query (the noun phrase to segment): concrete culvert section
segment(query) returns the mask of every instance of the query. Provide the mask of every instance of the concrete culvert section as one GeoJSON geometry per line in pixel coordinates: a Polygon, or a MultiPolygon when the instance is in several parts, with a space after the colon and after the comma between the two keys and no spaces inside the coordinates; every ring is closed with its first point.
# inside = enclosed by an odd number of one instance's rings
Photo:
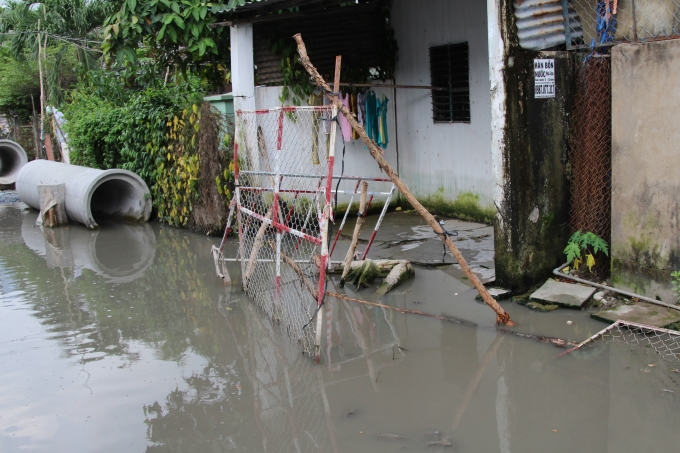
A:
{"type": "Polygon", "coordinates": [[[2,139],[0,142],[0,188],[6,186],[10,186],[16,182],[17,175],[22,167],[27,164],[28,161],[26,153],[22,147],[14,141],[2,139]]]}
{"type": "Polygon", "coordinates": [[[42,160],[36,160],[25,165],[17,175],[16,188],[21,201],[36,209],[40,209],[38,185],[65,184],[65,204],[67,215],[70,220],[83,224],[90,228],[98,228],[97,218],[109,218],[143,222],[149,219],[152,207],[151,195],[145,182],[134,173],[121,169],[101,170],[42,160]]]}

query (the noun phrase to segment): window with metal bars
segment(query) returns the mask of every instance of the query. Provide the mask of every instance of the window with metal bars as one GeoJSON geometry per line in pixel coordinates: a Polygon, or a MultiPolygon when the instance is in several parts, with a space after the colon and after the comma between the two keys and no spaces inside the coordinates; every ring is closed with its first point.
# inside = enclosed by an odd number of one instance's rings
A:
{"type": "Polygon", "coordinates": [[[430,47],[429,52],[430,60],[431,86],[442,89],[432,91],[433,121],[437,123],[470,122],[469,71],[469,61],[468,42],[430,47]]]}

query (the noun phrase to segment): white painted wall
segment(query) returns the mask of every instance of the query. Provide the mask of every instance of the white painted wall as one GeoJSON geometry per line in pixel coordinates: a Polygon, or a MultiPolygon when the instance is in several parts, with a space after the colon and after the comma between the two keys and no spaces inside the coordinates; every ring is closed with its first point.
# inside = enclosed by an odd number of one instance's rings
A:
{"type": "Polygon", "coordinates": [[[432,119],[431,93],[427,90],[397,89],[397,98],[399,153],[399,172],[413,193],[420,198],[441,193],[446,200],[454,201],[461,192],[472,192],[479,195],[481,205],[485,207],[493,204],[493,184],[491,142],[491,120],[487,15],[487,2],[464,0],[393,0],[392,5],[392,22],[399,48],[396,76],[396,84],[413,85],[430,85],[429,47],[465,41],[469,43],[471,123],[435,124],[432,119]]]}
{"type": "MultiPolygon", "coordinates": [[[[378,165],[364,146],[363,142],[359,139],[346,143],[345,158],[345,167],[344,176],[358,176],[386,178],[385,174],[381,173],[378,165]]],[[[378,96],[384,93],[388,98],[388,134],[389,142],[385,153],[385,157],[393,168],[397,168],[394,102],[394,89],[374,89],[378,96]]],[[[256,109],[264,109],[282,106],[279,100],[282,87],[255,87],[256,109]]],[[[342,168],[342,155],[343,141],[338,127],[335,156],[335,175],[340,175],[342,168]]],[[[392,183],[381,183],[369,182],[369,191],[389,191],[392,183]]],[[[354,190],[357,182],[343,181],[340,186],[340,190],[354,190]]],[[[345,199],[341,196],[338,200],[339,205],[349,200],[349,196],[345,199]]],[[[357,197],[354,202],[359,202],[357,197]]]]}

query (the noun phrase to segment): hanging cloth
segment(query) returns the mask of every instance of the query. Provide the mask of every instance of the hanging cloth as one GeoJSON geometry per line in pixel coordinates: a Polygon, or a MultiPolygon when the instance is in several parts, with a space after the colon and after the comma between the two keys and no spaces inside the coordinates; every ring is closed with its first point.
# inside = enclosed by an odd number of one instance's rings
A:
{"type": "MultiPolygon", "coordinates": [[[[320,162],[318,150],[319,146],[319,132],[323,127],[321,118],[324,113],[315,111],[312,115],[312,163],[319,166],[320,162]]],[[[311,106],[319,106],[323,105],[323,99],[324,97],[322,93],[318,94],[312,93],[309,98],[308,103],[311,106]]]]}
{"type": "Polygon", "coordinates": [[[358,93],[357,96],[357,104],[358,112],[357,119],[358,123],[362,126],[365,126],[365,121],[364,121],[366,113],[366,104],[365,106],[366,95],[363,93],[358,93]]]}
{"type": "Polygon", "coordinates": [[[378,123],[378,131],[376,143],[384,149],[386,149],[389,141],[388,136],[387,109],[387,105],[389,100],[384,94],[381,97],[381,101],[378,101],[377,109],[378,123]]]}
{"type": "Polygon", "coordinates": [[[377,102],[375,93],[373,91],[369,91],[366,95],[365,104],[365,115],[364,119],[365,123],[365,129],[367,134],[373,141],[377,140],[378,123],[377,110],[377,102]]]}
{"type": "MultiPolygon", "coordinates": [[[[338,112],[338,118],[340,126],[341,132],[346,143],[351,140],[351,133],[352,129],[350,124],[342,113],[338,112]]],[[[339,97],[344,106],[349,110],[350,106],[350,98],[349,94],[345,94],[343,98],[342,93],[339,97]]]]}
{"type": "MultiPolygon", "coordinates": [[[[331,120],[332,113],[331,109],[324,114],[325,121],[323,119],[323,130],[326,135],[326,158],[328,159],[330,152],[331,143],[330,140],[330,136],[331,124],[335,119],[331,120]]],[[[327,97],[323,96],[323,106],[331,105],[332,101],[327,97]]],[[[343,116],[340,112],[338,116],[343,116]]]]}
{"type": "MultiPolygon", "coordinates": [[[[330,110],[329,110],[325,118],[326,118],[323,122],[323,130],[326,134],[330,134],[331,124],[332,120],[330,122],[331,116],[330,110]]],[[[323,106],[327,106],[332,105],[332,101],[327,97],[322,95],[323,99],[323,106]]]]}
{"type": "MultiPolygon", "coordinates": [[[[355,116],[353,117],[358,118],[358,113],[357,96],[354,92],[350,96],[350,112],[355,116]]],[[[352,127],[352,140],[356,140],[359,139],[359,135],[356,130],[355,131],[352,127]]]]}

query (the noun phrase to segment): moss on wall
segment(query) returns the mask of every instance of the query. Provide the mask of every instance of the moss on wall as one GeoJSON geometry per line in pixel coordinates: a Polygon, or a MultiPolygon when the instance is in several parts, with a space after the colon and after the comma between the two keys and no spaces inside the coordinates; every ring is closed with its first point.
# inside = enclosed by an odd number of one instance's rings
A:
{"type": "MultiPolygon", "coordinates": [[[[374,199],[371,203],[368,209],[368,215],[379,215],[384,207],[385,200],[376,200],[374,199]]],[[[342,203],[338,203],[335,214],[335,219],[342,219],[348,206],[347,202],[342,203]]],[[[358,212],[359,205],[358,198],[357,197],[351,206],[349,216],[356,216],[358,212]]],[[[388,211],[394,211],[399,204],[393,199],[389,206],[388,211]]]]}
{"type": "MultiPolygon", "coordinates": [[[[418,197],[418,199],[432,214],[447,217],[489,224],[493,224],[493,219],[496,212],[495,208],[491,205],[486,207],[481,204],[479,195],[471,192],[463,192],[453,201],[448,200],[444,195],[444,189],[440,188],[435,194],[425,197],[418,197]]],[[[401,196],[398,203],[405,209],[413,209],[411,205],[401,196]]]]}
{"type": "Polygon", "coordinates": [[[669,303],[676,303],[677,299],[672,292],[670,271],[641,265],[637,262],[633,262],[618,258],[612,257],[611,265],[612,269],[611,284],[617,288],[629,290],[639,294],[669,303]]]}

